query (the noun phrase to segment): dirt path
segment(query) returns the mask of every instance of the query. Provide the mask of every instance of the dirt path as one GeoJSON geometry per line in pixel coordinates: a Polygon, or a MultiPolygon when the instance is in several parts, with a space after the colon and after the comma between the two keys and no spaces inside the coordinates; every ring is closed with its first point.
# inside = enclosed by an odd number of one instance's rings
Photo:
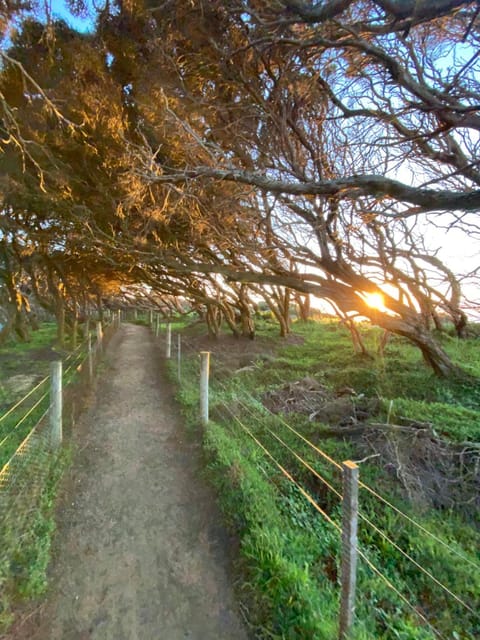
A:
{"type": "Polygon", "coordinates": [[[97,395],[97,406],[84,415],[77,445],[84,448],[76,457],[57,536],[51,595],[37,616],[30,640],[246,640],[247,636],[236,612],[228,572],[228,538],[222,528],[212,493],[201,478],[199,446],[186,437],[157,363],[159,357],[148,331],[138,326],[124,325],[112,344],[108,369],[97,395]]]}

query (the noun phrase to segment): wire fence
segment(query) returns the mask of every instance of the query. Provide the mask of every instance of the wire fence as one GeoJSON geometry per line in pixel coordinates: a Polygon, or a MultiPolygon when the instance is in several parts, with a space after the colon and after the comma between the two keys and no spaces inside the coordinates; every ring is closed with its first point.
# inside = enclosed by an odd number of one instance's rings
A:
{"type": "MultiPolygon", "coordinates": [[[[392,604],[383,604],[386,609],[401,606],[424,629],[437,638],[473,638],[480,634],[480,618],[478,581],[471,580],[472,575],[479,576],[480,564],[455,540],[445,540],[369,485],[360,480],[361,499],[358,515],[360,526],[358,542],[354,543],[363,566],[390,592],[392,604]],[[385,522],[390,520],[385,510],[390,511],[398,521],[397,531],[385,530],[385,522]],[[446,553],[456,559],[447,571],[443,572],[442,559],[446,553]],[[456,584],[456,589],[448,584],[448,577],[456,584]],[[464,590],[459,592],[459,584],[464,590]]],[[[342,463],[314,443],[282,416],[271,412],[261,401],[243,388],[241,382],[237,385],[225,384],[224,377],[215,374],[211,377],[210,404],[215,410],[215,418],[224,416],[222,422],[231,433],[239,433],[248,438],[265,457],[272,469],[271,480],[278,490],[280,486],[275,475],[280,473],[286,482],[295,488],[306,502],[340,535],[342,531],[339,505],[345,496],[342,487],[342,463]],[[312,490],[308,476],[315,478],[329,497],[312,490]]],[[[171,331],[154,320],[152,329],[159,340],[165,356],[170,359],[182,391],[193,386],[199,389],[200,359],[195,339],[189,340],[179,333],[172,336],[171,331]]],[[[204,421],[200,388],[198,392],[199,421],[204,421]]]]}
{"type": "MultiPolygon", "coordinates": [[[[12,596],[34,592],[38,589],[34,555],[47,527],[46,514],[51,507],[49,499],[49,484],[62,465],[60,460],[65,449],[56,447],[52,440],[51,423],[51,403],[52,393],[51,376],[46,376],[0,416],[0,628],[7,616],[7,611],[12,596]]],[[[81,410],[85,396],[93,382],[88,362],[97,363],[117,327],[112,323],[106,326],[101,342],[97,338],[89,354],[88,346],[92,341],[86,340],[63,359],[62,392],[63,412],[62,421],[63,433],[67,440],[81,410]]]]}

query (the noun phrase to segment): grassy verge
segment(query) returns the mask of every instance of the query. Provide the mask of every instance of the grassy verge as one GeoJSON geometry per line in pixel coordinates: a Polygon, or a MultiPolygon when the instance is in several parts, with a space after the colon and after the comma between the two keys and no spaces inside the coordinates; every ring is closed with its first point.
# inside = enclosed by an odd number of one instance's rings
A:
{"type": "MultiPolygon", "coordinates": [[[[477,384],[469,380],[440,381],[431,375],[420,360],[418,352],[400,339],[391,339],[383,355],[367,358],[354,355],[347,332],[337,322],[316,323],[296,324],[295,331],[303,341],[278,348],[275,358],[233,375],[215,376],[215,361],[211,391],[211,421],[203,433],[209,472],[219,492],[220,500],[229,523],[239,535],[244,579],[242,593],[253,626],[261,638],[335,638],[338,618],[339,568],[339,541],[340,507],[338,497],[302,464],[292,451],[305,461],[335,489],[341,493],[341,479],[337,469],[327,463],[282,422],[282,418],[268,413],[262,403],[263,393],[309,376],[333,389],[352,386],[357,394],[379,399],[380,414],[374,420],[407,418],[430,423],[437,433],[453,445],[480,441],[480,410],[477,384]],[[245,426],[331,517],[334,526],[321,517],[251,437],[245,426]]],[[[411,640],[435,639],[435,628],[446,638],[472,640],[480,631],[476,602],[480,594],[479,549],[480,537],[469,512],[444,505],[439,509],[414,499],[393,470],[378,457],[361,465],[361,479],[434,536],[429,535],[370,493],[362,489],[359,502],[364,519],[359,522],[360,549],[384,577],[379,577],[363,559],[360,563],[354,639],[377,638],[411,640]],[[444,587],[463,600],[460,604],[444,587]],[[408,554],[417,564],[404,556],[399,549],[408,554]]],[[[290,413],[286,421],[301,435],[314,442],[337,461],[358,457],[358,442],[351,438],[325,437],[329,426],[310,421],[306,415],[290,413]]],[[[178,396],[189,424],[198,429],[198,364],[194,355],[185,365],[178,396]]],[[[479,371],[480,347],[473,340],[458,347],[457,340],[445,338],[445,347],[461,362],[468,354],[469,373],[479,371]]],[[[363,328],[364,338],[373,353],[381,337],[375,330],[363,328]]]]}
{"type": "Polygon", "coordinates": [[[63,449],[59,455],[53,455],[45,446],[39,445],[32,454],[35,458],[30,468],[21,467],[22,479],[10,477],[11,484],[28,482],[28,493],[18,494],[12,486],[3,487],[0,508],[2,519],[1,531],[2,547],[0,554],[0,632],[5,631],[13,620],[12,609],[16,603],[41,595],[47,587],[47,569],[50,559],[50,551],[53,534],[55,530],[54,507],[60,480],[71,459],[71,451],[67,448],[63,449]],[[30,513],[25,513],[25,507],[31,509],[30,513]]]}

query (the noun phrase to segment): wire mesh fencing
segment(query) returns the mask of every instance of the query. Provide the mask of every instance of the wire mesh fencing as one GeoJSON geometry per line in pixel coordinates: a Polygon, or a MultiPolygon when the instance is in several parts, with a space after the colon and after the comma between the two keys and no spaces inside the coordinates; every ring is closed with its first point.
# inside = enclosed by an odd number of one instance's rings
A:
{"type": "MultiPolygon", "coordinates": [[[[52,404],[52,376],[45,376],[18,401],[5,411],[0,417],[0,630],[8,624],[12,597],[37,594],[44,586],[47,554],[53,524],[50,518],[54,488],[64,466],[68,448],[60,447],[52,436],[51,408],[52,404]]],[[[66,442],[85,402],[85,398],[94,380],[92,375],[117,326],[115,322],[104,327],[102,339],[91,342],[90,333],[80,346],[62,360],[61,397],[63,408],[61,419],[61,432],[66,442]]]]}

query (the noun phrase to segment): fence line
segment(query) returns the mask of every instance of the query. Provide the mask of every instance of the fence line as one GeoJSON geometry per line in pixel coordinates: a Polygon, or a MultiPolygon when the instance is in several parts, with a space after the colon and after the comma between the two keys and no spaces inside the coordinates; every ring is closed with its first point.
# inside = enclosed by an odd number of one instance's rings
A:
{"type": "Polygon", "coordinates": [[[358,549],[357,548],[358,554],[369,567],[409,608],[415,615],[421,619],[436,636],[442,640],[447,640],[432,624],[423,613],[418,610],[418,605],[414,607],[405,595],[401,593],[389,579],[379,570],[362,550],[358,549]]]}
{"type": "MultiPolygon", "coordinates": [[[[447,543],[403,511],[394,505],[387,499],[361,480],[359,480],[359,487],[365,490],[379,500],[428,536],[440,544],[451,553],[455,555],[476,569],[480,571],[480,564],[470,559],[447,543]]],[[[267,413],[276,419],[294,433],[310,447],[338,468],[341,468],[340,463],[328,457],[329,456],[291,426],[285,420],[282,416],[275,414],[250,393],[243,390],[243,393],[254,403],[258,410],[267,413]]],[[[240,402],[246,409],[246,404],[240,402]]],[[[217,384],[221,384],[217,379],[217,384]]],[[[252,414],[252,409],[248,409],[252,414]]]]}
{"type": "MultiPolygon", "coordinates": [[[[459,596],[452,591],[443,583],[405,551],[383,531],[380,529],[363,514],[359,511],[359,517],[376,531],[382,537],[407,559],[446,593],[471,613],[480,618],[480,614],[471,607],[459,596]]],[[[332,491],[337,497],[342,498],[342,494],[333,487],[325,478],[286,443],[272,430],[266,425],[261,426],[286,449],[306,468],[318,479],[332,491]]],[[[254,411],[240,400],[236,398],[239,404],[255,419],[254,411]]],[[[225,406],[231,415],[238,421],[238,417],[226,406],[224,402],[220,403],[225,406]]],[[[228,391],[225,385],[224,385],[217,380],[217,384],[220,384],[224,391],[228,391]]],[[[267,409],[267,412],[276,417],[277,416],[267,409]]],[[[359,480],[359,487],[362,483],[359,480]]]]}
{"type": "MultiPolygon", "coordinates": [[[[22,417],[9,432],[3,439],[0,443],[0,449],[8,439],[12,436],[15,431],[33,412],[49,394],[49,391],[46,391],[41,397],[22,417]]],[[[1,470],[0,473],[1,475],[1,470]]]]}
{"type": "Polygon", "coordinates": [[[383,496],[364,483],[360,481],[359,486],[367,491],[376,498],[382,502],[425,534],[440,544],[450,552],[458,557],[478,570],[480,570],[480,565],[464,555],[419,523],[394,505],[383,496]]]}
{"type": "MultiPolygon", "coordinates": [[[[0,450],[5,444],[15,433],[20,426],[26,421],[48,396],[49,391],[46,391],[32,406],[28,408],[23,416],[19,418],[15,425],[11,427],[7,433],[0,442],[0,450]]],[[[72,356],[76,355],[75,359],[63,373],[66,385],[70,384],[71,381],[66,379],[68,374],[73,368],[79,369],[79,363],[84,361],[85,357],[84,353],[79,350],[85,345],[79,345],[75,351],[67,357],[65,361],[70,360],[72,356]]],[[[19,401],[8,410],[0,419],[0,421],[12,414],[15,409],[17,409],[44,384],[50,379],[50,376],[46,376],[36,385],[19,401]]]]}
{"type": "MultiPolygon", "coordinates": [[[[29,555],[32,551],[29,545],[34,543],[38,535],[35,528],[45,489],[59,458],[47,419],[53,408],[48,401],[49,388],[17,419],[0,443],[0,453],[4,453],[4,462],[0,470],[0,592],[9,597],[2,604],[16,597],[18,566],[22,568],[22,580],[29,580],[29,555]],[[48,405],[37,420],[35,415],[42,405],[48,405]],[[11,445],[13,450],[10,455],[8,440],[12,440],[11,445]],[[30,424],[26,419],[35,420],[34,424],[30,424]]],[[[91,384],[87,369],[83,366],[88,357],[83,343],[63,360],[69,363],[62,376],[63,386],[62,397],[67,408],[70,404],[72,421],[73,422],[76,402],[72,393],[81,393],[81,384],[91,384]]],[[[19,401],[9,408],[0,420],[15,417],[14,411],[21,409],[26,400],[39,391],[49,378],[45,377],[19,401]]],[[[104,345],[108,342],[114,330],[114,326],[105,324],[104,345]]],[[[61,424],[67,423],[66,410],[61,424]]],[[[87,342],[90,335],[89,331],[86,337],[87,342]]],[[[96,349],[98,358],[101,352],[96,349]]],[[[9,423],[1,425],[5,428],[9,423]]],[[[57,436],[61,433],[57,429],[57,436]]],[[[56,444],[60,444],[59,437],[56,444]]]]}
{"type": "MultiPolygon", "coordinates": [[[[223,401],[221,404],[241,427],[255,442],[281,471],[285,477],[295,485],[300,492],[307,500],[337,531],[341,533],[342,529],[318,504],[315,500],[293,477],[275,458],[271,453],[255,436],[248,427],[247,428],[223,401]]],[[[360,548],[356,545],[356,551],[378,577],[382,579],[389,588],[428,626],[437,637],[443,639],[443,637],[440,633],[422,613],[418,611],[418,607],[413,605],[393,584],[372,562],[360,548]]],[[[344,633],[342,637],[347,637],[344,633]]]]}
{"type": "Polygon", "coordinates": [[[406,558],[411,562],[423,573],[446,592],[450,596],[454,599],[471,613],[480,618],[480,613],[473,609],[439,580],[429,571],[426,569],[398,545],[393,540],[366,517],[360,513],[359,517],[370,526],[382,537],[406,558]]]}
{"type": "Polygon", "coordinates": [[[276,459],[271,453],[258,439],[251,431],[230,409],[225,403],[222,403],[223,406],[230,414],[239,425],[263,451],[267,456],[280,470],[298,489],[307,500],[333,527],[339,531],[341,531],[341,527],[318,505],[314,499],[293,477],[276,459]]]}
{"type": "MultiPolygon", "coordinates": [[[[265,429],[278,441],[293,455],[298,459],[300,463],[304,466],[314,475],[338,497],[342,499],[342,494],[338,491],[315,469],[292,449],[289,445],[282,440],[275,432],[265,425],[262,425],[264,429],[265,429]]],[[[255,417],[253,410],[240,400],[238,400],[239,404],[247,411],[248,411],[253,418],[255,417]]]]}
{"type": "Polygon", "coordinates": [[[47,409],[31,430],[29,431],[27,435],[22,441],[10,458],[0,471],[0,485],[2,482],[3,476],[6,474],[12,462],[16,456],[20,454],[25,447],[31,437],[35,432],[49,412],[50,409],[47,409]]]}
{"type": "Polygon", "coordinates": [[[306,438],[299,432],[287,422],[279,414],[275,414],[269,409],[263,405],[260,404],[251,394],[247,393],[247,394],[255,403],[257,405],[260,405],[262,411],[266,412],[275,418],[292,432],[303,441],[324,459],[341,471],[342,469],[341,464],[336,461],[330,456],[316,445],[306,438]]]}
{"type": "Polygon", "coordinates": [[[22,398],[15,404],[6,411],[0,418],[0,423],[7,417],[15,410],[31,395],[45,382],[49,379],[49,376],[47,375],[34,387],[22,398]]]}

